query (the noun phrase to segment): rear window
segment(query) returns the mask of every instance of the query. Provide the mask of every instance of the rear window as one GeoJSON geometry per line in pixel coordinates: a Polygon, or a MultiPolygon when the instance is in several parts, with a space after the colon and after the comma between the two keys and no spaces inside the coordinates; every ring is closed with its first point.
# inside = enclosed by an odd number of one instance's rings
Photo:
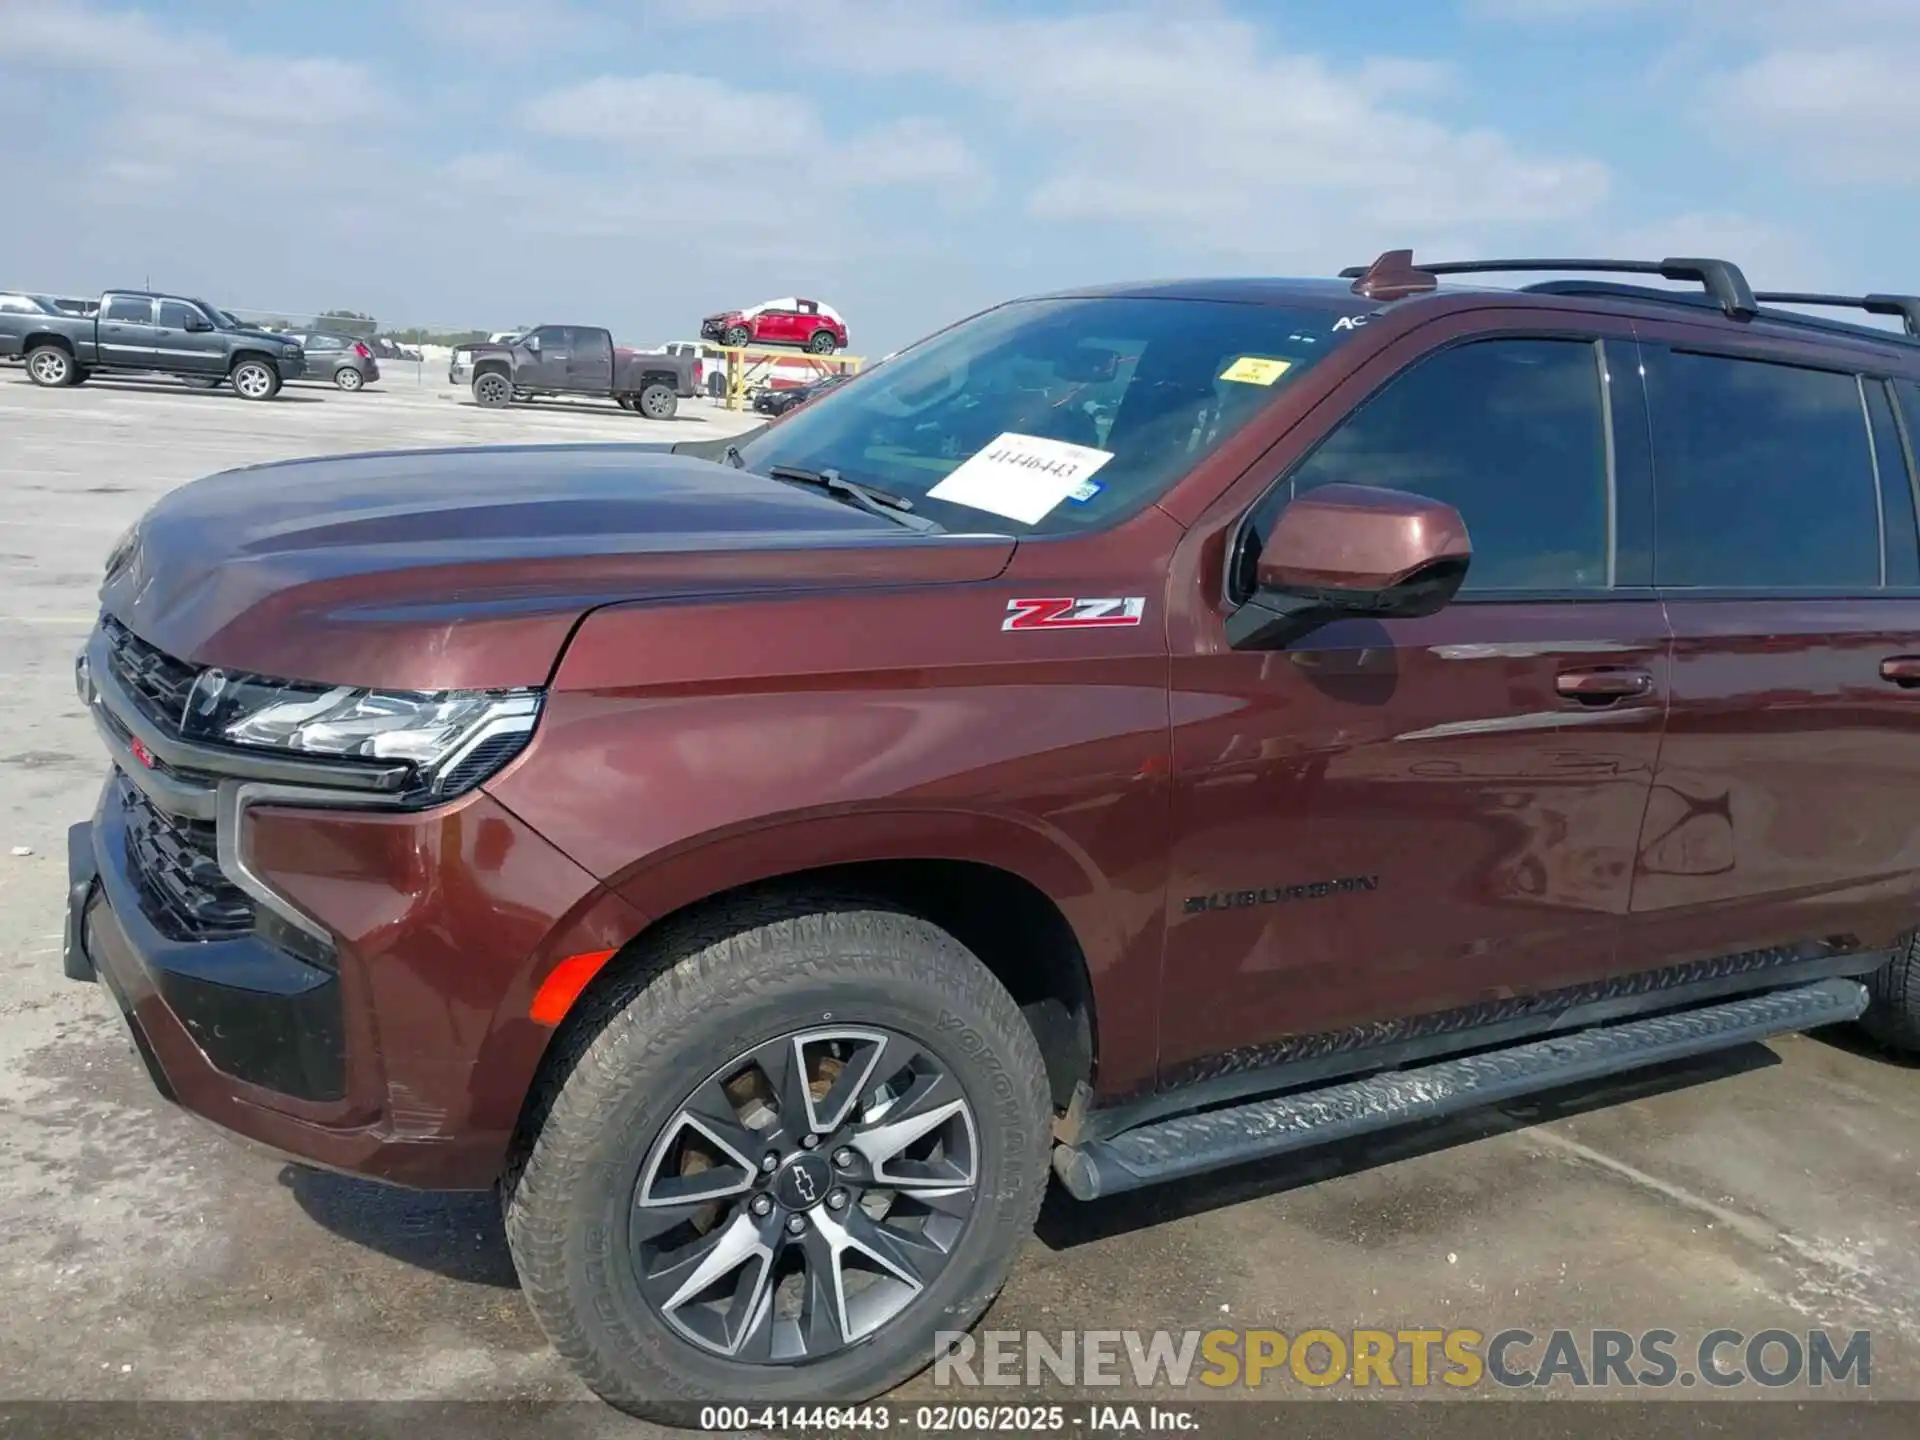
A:
{"type": "Polygon", "coordinates": [[[1117,297],[1024,301],[1002,306],[940,333],[826,395],[741,449],[744,464],[761,472],[776,464],[837,471],[845,478],[910,498],[916,510],[952,530],[1058,535],[1095,528],[1143,507],[1236,431],[1356,329],[1341,308],[1117,297]]]}
{"type": "Polygon", "coordinates": [[[113,322],[148,324],[152,322],[153,304],[149,298],[116,296],[107,300],[102,312],[102,319],[113,322]]]}

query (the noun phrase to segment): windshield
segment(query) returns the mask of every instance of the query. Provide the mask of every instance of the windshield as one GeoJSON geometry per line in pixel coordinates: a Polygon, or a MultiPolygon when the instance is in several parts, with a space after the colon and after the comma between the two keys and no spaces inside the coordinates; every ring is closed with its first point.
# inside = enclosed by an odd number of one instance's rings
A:
{"type": "Polygon", "coordinates": [[[1002,306],[938,334],[827,393],[740,449],[742,463],[762,473],[775,464],[836,471],[846,479],[900,495],[948,530],[1057,535],[1097,528],[1145,506],[1354,330],[1341,309],[1156,298],[1117,297],[1023,301],[1002,306]]]}

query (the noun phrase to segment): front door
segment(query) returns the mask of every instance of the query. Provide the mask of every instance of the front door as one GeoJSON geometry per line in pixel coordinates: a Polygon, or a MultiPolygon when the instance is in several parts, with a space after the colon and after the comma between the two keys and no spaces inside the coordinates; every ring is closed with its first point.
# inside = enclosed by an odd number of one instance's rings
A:
{"type": "Polygon", "coordinates": [[[532,331],[515,346],[519,350],[514,377],[515,385],[521,389],[558,392],[567,389],[571,354],[570,333],[566,326],[543,326],[532,331]]]}
{"type": "Polygon", "coordinates": [[[107,295],[103,299],[96,323],[97,342],[100,360],[103,364],[132,369],[151,369],[156,363],[157,334],[154,323],[154,301],[147,296],[107,295]]]}
{"type": "Polygon", "coordinates": [[[197,306],[183,300],[163,299],[158,301],[155,340],[157,362],[168,371],[192,374],[223,374],[227,367],[227,348],[224,338],[197,306]]]}
{"type": "Polygon", "coordinates": [[[1882,378],[1794,363],[1793,350],[1753,342],[1736,349],[1673,327],[1645,349],[1657,505],[1655,574],[1676,635],[1671,710],[1635,882],[1633,944],[1667,960],[1750,970],[1854,948],[1881,949],[1920,919],[1920,581],[1909,441],[1882,378]]]}
{"type": "Polygon", "coordinates": [[[1632,372],[1631,340],[1593,336],[1516,335],[1444,345],[1407,340],[1372,360],[1314,413],[1347,415],[1342,424],[1290,439],[1247,523],[1257,538],[1300,489],[1340,481],[1408,490],[1452,503],[1465,519],[1475,552],[1461,596],[1440,614],[1416,620],[1338,622],[1276,651],[1234,652],[1225,644],[1223,606],[1173,607],[1175,819],[1161,1055],[1163,1084],[1390,1042],[1496,1018],[1514,997],[1595,980],[1617,969],[1636,846],[1660,743],[1669,643],[1661,608],[1639,573],[1645,494],[1620,483],[1616,430],[1632,435],[1637,390],[1618,412],[1611,376],[1632,372]]]}

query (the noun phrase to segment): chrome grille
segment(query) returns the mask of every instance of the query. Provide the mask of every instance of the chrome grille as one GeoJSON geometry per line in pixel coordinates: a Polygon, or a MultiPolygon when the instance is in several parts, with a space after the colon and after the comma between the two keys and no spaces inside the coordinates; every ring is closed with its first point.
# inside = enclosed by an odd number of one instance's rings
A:
{"type": "Polygon", "coordinates": [[[102,617],[102,626],[108,645],[108,663],[112,673],[148,718],[163,726],[169,734],[179,734],[189,696],[200,671],[198,666],[174,658],[143,640],[111,616],[102,617]]]}

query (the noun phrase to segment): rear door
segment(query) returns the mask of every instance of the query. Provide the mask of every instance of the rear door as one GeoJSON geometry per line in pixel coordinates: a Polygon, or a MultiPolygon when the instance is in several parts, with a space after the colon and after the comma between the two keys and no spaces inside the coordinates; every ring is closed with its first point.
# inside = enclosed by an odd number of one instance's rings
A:
{"type": "Polygon", "coordinates": [[[1441,613],[1417,620],[1339,622],[1276,651],[1231,651],[1212,607],[1171,614],[1176,833],[1162,1009],[1162,1076],[1167,1083],[1449,1031],[1499,1016],[1518,996],[1601,979],[1619,969],[1634,855],[1660,740],[1665,693],[1667,628],[1647,580],[1644,420],[1637,386],[1615,383],[1636,368],[1629,327],[1592,316],[1590,330],[1538,331],[1539,315],[1513,314],[1514,332],[1487,336],[1481,315],[1439,323],[1375,356],[1284,443],[1275,486],[1246,522],[1263,536],[1294,493],[1339,480],[1408,490],[1452,503],[1466,520],[1475,551],[1462,595],[1441,613]]]}
{"type": "Polygon", "coordinates": [[[612,392],[614,379],[614,359],[611,338],[607,331],[586,327],[568,327],[566,331],[570,358],[568,373],[568,388],[574,391],[604,395],[612,392]]]}
{"type": "Polygon", "coordinates": [[[1920,892],[1920,555],[1916,548],[1910,442],[1882,378],[1789,345],[1671,329],[1645,348],[1656,498],[1656,579],[1676,635],[1670,716],[1634,878],[1632,944],[1662,960],[1756,969],[1793,957],[1881,946],[1913,923],[1920,892]]]}
{"type": "Polygon", "coordinates": [[[180,299],[162,299],[157,302],[155,336],[156,361],[162,368],[184,374],[224,374],[227,367],[227,352],[224,338],[211,321],[197,306],[180,299]]]}
{"type": "Polygon", "coordinates": [[[101,364],[138,369],[153,368],[157,361],[157,338],[153,299],[143,296],[109,294],[104,297],[96,322],[97,342],[101,364]]]}

